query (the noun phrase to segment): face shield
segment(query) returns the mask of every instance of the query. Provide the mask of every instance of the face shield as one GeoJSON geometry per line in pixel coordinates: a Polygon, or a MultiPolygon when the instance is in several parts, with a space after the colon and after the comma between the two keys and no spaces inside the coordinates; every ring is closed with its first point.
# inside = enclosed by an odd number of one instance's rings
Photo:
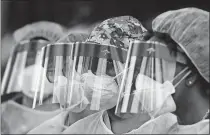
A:
{"type": "MultiPolygon", "coordinates": [[[[175,91],[175,87],[179,82],[175,83],[177,84],[171,83],[178,77],[175,77],[176,66],[177,62],[184,64],[186,64],[186,61],[183,56],[179,53],[175,54],[169,51],[168,47],[164,44],[157,42],[149,41],[145,42],[141,41],[136,41],[129,48],[127,57],[125,65],[125,70],[122,78],[122,82],[120,88],[120,93],[118,99],[117,105],[115,111],[116,115],[123,116],[127,114],[148,113],[151,117],[155,117],[164,109],[169,109],[166,111],[170,112],[174,111],[176,108],[175,104],[171,96],[175,91]]],[[[182,72],[180,72],[179,76],[182,75],[182,80],[190,73],[189,69],[185,68],[182,72]]]]}
{"type": "Polygon", "coordinates": [[[2,81],[2,89],[1,94],[6,94],[14,92],[22,92],[29,97],[33,99],[34,93],[32,87],[34,80],[36,65],[38,64],[39,56],[41,48],[47,44],[48,43],[44,40],[32,40],[28,41],[24,41],[17,45],[14,49],[8,61],[4,75],[2,81]]]}
{"type": "Polygon", "coordinates": [[[118,94],[118,87],[121,82],[122,73],[124,66],[126,51],[116,47],[90,43],[77,42],[68,44],[62,43],[52,44],[47,46],[43,48],[41,53],[42,57],[40,68],[45,69],[41,72],[38,72],[39,74],[37,79],[36,90],[33,107],[37,104],[42,105],[46,88],[49,87],[53,89],[53,94],[52,103],[59,103],[62,109],[68,109],[75,112],[79,112],[85,109],[94,110],[101,110],[114,107],[116,105],[118,94]],[[48,87],[48,82],[50,84],[48,87]]]}

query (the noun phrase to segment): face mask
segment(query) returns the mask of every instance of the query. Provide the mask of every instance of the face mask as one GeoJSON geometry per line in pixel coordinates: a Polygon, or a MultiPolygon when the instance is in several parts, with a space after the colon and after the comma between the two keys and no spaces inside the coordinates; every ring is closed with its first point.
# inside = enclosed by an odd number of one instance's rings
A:
{"type": "Polygon", "coordinates": [[[170,82],[171,81],[166,81],[166,82],[162,84],[144,75],[140,74],[137,76],[136,83],[136,87],[138,91],[138,94],[144,94],[144,100],[138,100],[141,102],[142,106],[141,106],[143,111],[144,110],[149,113],[152,118],[153,118],[167,112],[172,112],[176,110],[176,106],[174,101],[171,95],[174,93],[175,93],[175,87],[179,85],[183,79],[187,77],[191,72],[192,71],[187,72],[179,81],[179,82],[174,85],[171,83],[174,80],[179,76],[185,72],[188,68],[186,68],[182,71],[170,82]],[[151,98],[151,93],[153,96],[152,100],[151,98]],[[151,103],[153,107],[151,109],[151,103]],[[145,82],[143,83],[138,83],[140,82],[145,82]]]}
{"type": "MultiPolygon", "coordinates": [[[[34,65],[27,67],[24,71],[20,73],[17,82],[18,80],[18,88],[22,90],[24,94],[33,99],[36,91],[32,88],[33,86],[34,81],[37,81],[34,78],[33,74],[35,70],[35,68],[38,68],[34,65]]],[[[44,95],[46,95],[46,96],[52,93],[53,88],[53,84],[49,82],[47,78],[45,78],[44,81],[45,87],[44,85],[45,90],[44,91],[44,95]]],[[[43,70],[42,68],[42,70],[41,73],[43,70]]]]}
{"type": "Polygon", "coordinates": [[[164,111],[161,109],[166,109],[170,108],[171,110],[169,111],[175,111],[176,107],[174,101],[172,100],[171,93],[172,95],[175,91],[175,90],[171,82],[167,81],[166,82],[162,84],[148,77],[141,74],[139,74],[136,80],[138,82],[145,82],[141,85],[138,85],[141,83],[136,83],[136,87],[139,93],[134,93],[136,94],[144,94],[144,100],[143,102],[140,98],[140,101],[142,105],[143,110],[144,110],[149,113],[151,117],[153,117],[157,115],[159,110],[164,111]],[[163,106],[166,108],[162,108],[162,107],[165,102],[169,103],[166,105],[168,106],[163,106]],[[148,84],[153,84],[154,87],[152,89],[152,86],[148,84]],[[151,94],[153,94],[153,99],[151,99],[151,94]],[[153,107],[152,109],[151,107],[151,103],[153,107]],[[142,90],[142,93],[141,92],[142,90]]]}
{"type": "MultiPolygon", "coordinates": [[[[76,76],[73,82],[73,89],[71,95],[72,93],[71,105],[66,109],[74,112],[80,112],[84,110],[87,106],[88,102],[89,103],[84,94],[84,92],[81,88],[81,84],[79,80],[79,74],[76,73],[76,76]]],[[[69,102],[65,99],[67,99],[67,78],[63,76],[58,76],[55,82],[55,91],[54,89],[55,101],[53,102],[57,102],[60,103],[61,107],[64,108],[64,106],[69,102]]],[[[68,87],[69,91],[71,88],[71,82],[73,81],[70,81],[70,83],[68,87]]]]}
{"type": "Polygon", "coordinates": [[[100,108],[100,110],[109,109],[115,106],[117,101],[118,93],[118,87],[114,79],[114,77],[107,76],[107,75],[100,76],[94,75],[91,71],[87,71],[89,72],[82,75],[83,84],[82,88],[83,87],[85,94],[88,100],[92,102],[89,104],[99,104],[100,108]],[[99,99],[99,103],[95,103],[93,102],[94,98],[99,99]],[[96,94],[95,95],[95,96],[92,95],[96,94]]]}

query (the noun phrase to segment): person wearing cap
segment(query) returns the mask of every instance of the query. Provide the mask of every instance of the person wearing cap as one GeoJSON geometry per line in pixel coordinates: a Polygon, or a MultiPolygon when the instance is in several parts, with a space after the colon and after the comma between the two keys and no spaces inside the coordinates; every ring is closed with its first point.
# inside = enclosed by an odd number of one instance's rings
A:
{"type": "MultiPolygon", "coordinates": [[[[130,16],[119,16],[121,17],[116,17],[108,19],[102,22],[101,24],[97,25],[91,33],[89,37],[86,41],[86,43],[94,43],[106,46],[112,46],[116,48],[116,47],[120,49],[127,50],[129,46],[130,43],[135,39],[142,39],[143,35],[146,30],[141,24],[138,20],[130,16]]],[[[87,115],[81,119],[74,123],[68,127],[63,128],[63,126],[61,126],[63,119],[63,115],[65,115],[66,114],[61,114],[57,116],[52,119],[47,121],[38,127],[30,131],[29,134],[38,133],[65,133],[69,134],[76,133],[99,133],[92,129],[93,128],[97,128],[97,126],[99,131],[102,127],[99,123],[99,128],[97,123],[98,122],[102,119],[100,118],[105,116],[103,115],[108,113],[105,110],[112,108],[116,105],[117,96],[110,96],[114,93],[111,91],[115,91],[116,89],[114,85],[109,87],[113,87],[110,92],[106,91],[102,96],[100,101],[100,105],[102,110],[95,112],[87,108],[88,113],[89,112],[94,112],[94,114],[89,113],[88,116],[87,115]],[[83,129],[83,127],[75,127],[74,125],[80,124],[82,121],[82,125],[86,123],[88,123],[86,129],[83,129]],[[49,128],[49,126],[53,123],[60,123],[55,126],[52,126],[55,128],[49,128]],[[42,129],[46,129],[47,127],[48,131],[48,132],[43,131],[42,129]]],[[[115,77],[116,75],[114,67],[110,66],[108,67],[107,76],[108,81],[103,83],[109,83],[109,78],[111,77],[115,77]]],[[[90,71],[84,75],[90,76],[90,81],[91,83],[91,78],[95,76],[97,77],[97,75],[94,71],[90,71]]],[[[91,95],[92,91],[88,90],[89,88],[84,90],[87,95],[87,100],[91,101],[91,97],[88,96],[89,95],[91,95]]],[[[102,130],[100,133],[105,133],[107,132],[102,130]]],[[[121,63],[121,66],[123,66],[123,63],[121,63]]],[[[100,79],[99,75],[97,79],[100,79]]],[[[102,123],[103,125],[103,121],[101,121],[102,123]]],[[[118,54],[121,55],[123,54],[118,54]]]]}
{"type": "MultiPolygon", "coordinates": [[[[73,29],[75,30],[70,29],[65,31],[65,35],[59,39],[56,43],[52,44],[49,44],[47,47],[43,48],[43,53],[45,49],[46,50],[49,51],[50,56],[43,57],[43,62],[47,57],[48,63],[47,69],[46,73],[45,78],[46,79],[55,87],[53,88],[55,92],[53,93],[51,101],[50,100],[48,104],[42,104],[38,106],[35,107],[35,109],[49,108],[51,106],[55,106],[55,107],[60,109],[60,113],[51,119],[48,120],[44,122],[27,133],[30,134],[40,134],[59,133],[66,128],[75,122],[95,112],[96,111],[91,111],[87,109],[84,108],[87,106],[87,100],[83,97],[83,92],[80,90],[76,89],[73,93],[73,102],[79,105],[73,105],[66,108],[65,101],[64,97],[63,96],[67,94],[59,88],[62,87],[66,87],[67,83],[67,75],[73,65],[69,66],[70,67],[66,66],[69,64],[68,58],[71,56],[65,55],[70,53],[71,45],[74,43],[79,42],[83,43],[87,38],[89,34],[84,29],[83,31],[77,28],[73,29]],[[56,60],[55,60],[57,56],[55,52],[62,52],[60,51],[64,52],[58,56],[63,58],[63,63],[59,66],[63,67],[62,72],[64,73],[57,75],[59,76],[55,76],[55,72],[59,69],[55,66],[56,60]],[[81,99],[85,99],[85,100],[80,101],[81,99]],[[80,97],[80,99],[78,98],[76,97],[80,97]],[[51,56],[56,55],[53,57],[51,56]]],[[[39,100],[38,98],[34,97],[34,99],[39,100]]],[[[44,67],[44,63],[42,63],[42,67],[44,67]]],[[[78,82],[78,80],[77,79],[73,80],[78,82]]]]}
{"type": "Polygon", "coordinates": [[[179,57],[178,53],[184,54],[188,63],[184,64],[177,63],[176,68],[176,74],[178,74],[183,68],[188,67],[191,72],[186,78],[182,80],[176,88],[174,94],[172,95],[176,105],[176,110],[172,113],[177,116],[177,122],[165,133],[174,134],[209,134],[209,70],[209,12],[200,9],[194,8],[184,8],[179,10],[169,11],[161,14],[154,19],[152,23],[153,35],[149,40],[164,43],[169,47],[171,51],[177,54],[177,57],[179,57]]]}
{"type": "MultiPolygon", "coordinates": [[[[75,122],[95,112],[84,108],[87,106],[87,101],[86,99],[81,101],[79,100],[84,99],[82,90],[75,89],[73,93],[73,101],[75,104],[71,106],[66,107],[64,95],[68,94],[66,93],[60,88],[62,87],[66,88],[67,82],[67,75],[73,65],[72,65],[68,67],[69,61],[68,62],[70,56],[64,54],[70,54],[71,50],[71,45],[76,42],[83,42],[87,39],[88,35],[89,34],[83,33],[78,33],[80,32],[72,33],[71,31],[67,31],[65,35],[57,42],[52,44],[49,44],[47,47],[43,48],[42,52],[49,51],[50,56],[46,56],[42,58],[42,61],[44,61],[47,59],[48,63],[46,71],[46,75],[44,75],[44,80],[47,79],[50,83],[51,87],[52,85],[54,90],[51,100],[49,100],[48,104],[40,104],[35,106],[35,109],[50,108],[50,106],[53,106],[60,110],[60,113],[51,119],[48,120],[42,123],[27,133],[30,134],[40,134],[59,133],[67,127],[74,123],[75,122]],[[60,66],[62,67],[62,73],[57,76],[55,74],[57,73],[55,73],[58,69],[58,67],[55,67],[56,63],[56,57],[58,56],[55,54],[59,52],[63,52],[57,57],[62,57],[63,62],[60,66]]],[[[39,93],[37,93],[37,99],[34,95],[34,98],[37,102],[39,99],[39,93]]],[[[44,66],[44,62],[43,62],[41,67],[45,68],[44,66]]],[[[41,80],[43,75],[41,72],[41,80]]],[[[78,82],[78,80],[77,79],[73,80],[78,82]]],[[[44,91],[47,89],[43,89],[44,91]]]]}
{"type": "Polygon", "coordinates": [[[209,133],[209,71],[209,12],[200,9],[194,8],[186,8],[178,10],[166,12],[156,18],[153,22],[153,30],[162,33],[168,33],[175,42],[179,49],[181,51],[185,54],[189,61],[189,66],[191,66],[193,72],[183,83],[177,91],[177,94],[174,94],[174,99],[176,103],[177,107],[176,111],[174,112],[178,118],[178,124],[173,127],[170,133],[195,133],[200,134],[209,133]],[[162,22],[163,19],[168,21],[162,22]]]}
{"type": "MultiPolygon", "coordinates": [[[[145,95],[146,100],[141,101],[141,107],[144,105],[143,109],[145,109],[147,113],[140,113],[139,117],[134,117],[139,115],[131,114],[128,119],[120,119],[109,110],[107,111],[108,115],[103,119],[105,124],[101,124],[106,128],[101,128],[100,131],[96,130],[97,133],[104,133],[111,134],[115,133],[142,134],[209,134],[209,13],[200,9],[192,8],[186,8],[173,11],[169,11],[160,15],[154,19],[152,25],[153,31],[143,38],[147,39],[146,43],[140,44],[136,43],[139,47],[140,56],[143,56],[142,62],[151,55],[156,64],[150,64],[148,59],[146,65],[159,65],[161,68],[152,68],[152,77],[150,79],[145,73],[148,71],[141,73],[141,68],[137,68],[140,72],[136,78],[136,90],[133,92],[134,96],[131,100],[135,99],[135,94],[141,93],[141,91],[137,92],[138,88],[144,90],[152,90],[149,85],[155,86],[162,85],[153,90],[161,93],[155,95],[152,91],[147,91],[145,95]],[[159,103],[161,108],[152,109],[150,110],[148,103],[155,103],[159,103]],[[160,84],[157,74],[163,76],[164,83],[160,84]],[[154,94],[152,99],[150,96],[150,92],[154,94]],[[152,48],[147,49],[148,45],[152,48]],[[163,60],[158,62],[157,59],[163,60]],[[155,72],[161,70],[161,72],[155,72]],[[160,97],[166,98],[164,99],[158,97],[160,97]],[[158,101],[163,101],[162,103],[158,101]]],[[[73,124],[72,129],[78,126],[82,127],[85,125],[73,124]]],[[[130,93],[123,93],[124,98],[130,93]]],[[[132,57],[137,55],[132,55],[130,63],[133,61],[132,57]]],[[[137,65],[140,64],[139,61],[136,61],[137,65]]],[[[128,78],[127,82],[133,78],[128,78]]],[[[122,112],[123,109],[126,113],[125,109],[120,108],[122,112]]],[[[144,67],[142,63],[140,67],[144,67]]],[[[151,67],[149,66],[145,68],[147,69],[151,67]]],[[[118,107],[116,105],[115,112],[118,107]]],[[[134,71],[134,77],[135,75],[135,69],[134,71]]],[[[137,51],[132,51],[137,53],[137,51]]],[[[139,99],[140,102],[142,98],[139,99]]]]}
{"type": "MultiPolygon", "coordinates": [[[[31,87],[34,78],[33,74],[35,70],[35,61],[38,47],[45,46],[50,42],[54,42],[60,38],[63,34],[63,28],[58,24],[52,22],[42,21],[40,22],[36,22],[25,26],[21,28],[14,32],[13,36],[16,41],[17,45],[12,53],[11,58],[14,62],[8,61],[8,65],[5,71],[2,83],[2,93],[1,98],[2,102],[1,109],[1,116],[2,120],[1,129],[1,133],[15,133],[19,134],[26,133],[31,129],[38,125],[44,121],[54,116],[59,113],[59,112],[55,106],[51,106],[37,109],[36,110],[32,109],[32,105],[34,93],[31,87]],[[25,63],[23,57],[18,60],[16,59],[15,55],[21,57],[20,53],[21,46],[23,50],[25,45],[26,48],[30,47],[28,50],[25,63]],[[16,68],[14,63],[24,63],[24,67],[23,70],[19,70],[16,68]],[[10,74],[14,74],[13,77],[9,76],[10,74]],[[15,75],[15,80],[13,79],[15,75]]],[[[48,89],[47,93],[49,96],[52,92],[52,90],[48,89]]]]}
{"type": "MultiPolygon", "coordinates": [[[[86,42],[98,43],[102,45],[113,46],[123,49],[127,51],[132,41],[137,40],[143,40],[144,34],[146,30],[137,19],[130,16],[119,16],[121,17],[116,17],[108,19],[104,21],[100,24],[94,28],[86,42]]],[[[114,101],[110,107],[86,117],[72,125],[64,131],[61,133],[66,134],[79,134],[77,133],[86,134],[113,134],[112,130],[111,129],[111,125],[109,121],[110,117],[112,117],[113,113],[112,112],[113,108],[116,104],[116,100],[114,101]]],[[[109,73],[110,76],[115,76],[114,69],[110,72],[109,73]]],[[[124,66],[124,63],[121,63],[121,66],[124,66]]]]}
{"type": "MultiPolygon", "coordinates": [[[[175,93],[172,94],[175,105],[175,112],[172,104],[169,104],[169,109],[165,108],[154,118],[150,120],[148,116],[143,117],[139,120],[133,119],[121,120],[114,115],[112,109],[108,110],[108,114],[102,111],[94,114],[83,119],[74,124],[62,133],[85,133],[90,134],[96,133],[100,134],[127,133],[140,134],[144,133],[153,134],[209,134],[209,13],[200,9],[192,8],[186,8],[164,13],[155,18],[152,24],[153,30],[152,35],[148,41],[166,45],[172,54],[176,53],[176,60],[175,75],[173,85],[167,88],[175,89],[175,93]],[[97,122],[97,126],[93,124],[97,122]]],[[[94,36],[92,41],[97,41],[94,36]]],[[[165,74],[170,74],[168,69],[165,74]]]]}
{"type": "MultiPolygon", "coordinates": [[[[112,108],[107,108],[107,110],[103,110],[89,116],[88,116],[72,125],[63,132],[63,134],[79,134],[77,133],[86,134],[120,134],[124,133],[133,134],[138,134],[165,133],[175,122],[175,116],[169,113],[174,110],[174,104],[168,106],[168,103],[174,103],[169,95],[169,101],[161,106],[157,111],[159,116],[153,116],[156,118],[151,118],[149,113],[121,115],[116,115],[115,113],[116,107],[112,108]]],[[[145,39],[146,29],[142,26],[138,20],[132,17],[128,16],[121,17],[109,19],[105,21],[100,25],[93,30],[88,40],[86,41],[99,43],[103,45],[108,45],[112,46],[113,45],[125,49],[130,50],[131,43],[136,40],[141,41],[145,39]],[[129,26],[133,23],[134,25],[129,26]]],[[[138,76],[135,72],[133,76],[138,76]]],[[[113,104],[117,106],[117,101],[113,104]]],[[[125,63],[122,63],[124,67],[125,63]]],[[[140,83],[139,81],[135,84],[140,83]]],[[[130,80],[128,79],[126,82],[130,80]]],[[[167,87],[170,88],[172,87],[167,87]]]]}

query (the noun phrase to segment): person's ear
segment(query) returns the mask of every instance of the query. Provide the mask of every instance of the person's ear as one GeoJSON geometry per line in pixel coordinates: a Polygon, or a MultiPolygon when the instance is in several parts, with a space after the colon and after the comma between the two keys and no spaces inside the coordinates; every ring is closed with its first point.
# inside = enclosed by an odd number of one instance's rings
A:
{"type": "Polygon", "coordinates": [[[197,79],[198,79],[198,75],[196,74],[191,74],[186,78],[185,82],[186,86],[190,87],[194,85],[195,84],[197,79]]]}

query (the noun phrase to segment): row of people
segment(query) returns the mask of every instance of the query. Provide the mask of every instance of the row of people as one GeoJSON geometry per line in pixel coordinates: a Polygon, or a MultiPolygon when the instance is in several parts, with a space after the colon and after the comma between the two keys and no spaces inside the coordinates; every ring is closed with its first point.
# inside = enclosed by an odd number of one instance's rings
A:
{"type": "Polygon", "coordinates": [[[154,19],[152,23],[152,31],[147,31],[138,20],[130,16],[121,16],[108,19],[97,25],[90,33],[76,34],[68,33],[64,32],[63,28],[57,24],[46,22],[36,23],[26,26],[14,34],[15,38],[19,44],[14,50],[5,72],[2,84],[2,97],[9,96],[12,92],[21,91],[11,96],[12,100],[6,101],[1,105],[3,122],[2,127],[3,133],[53,134],[61,133],[66,134],[122,134],[126,133],[137,134],[209,134],[209,18],[209,12],[194,8],[185,8],[180,10],[169,11],[161,14],[154,19]]]}

